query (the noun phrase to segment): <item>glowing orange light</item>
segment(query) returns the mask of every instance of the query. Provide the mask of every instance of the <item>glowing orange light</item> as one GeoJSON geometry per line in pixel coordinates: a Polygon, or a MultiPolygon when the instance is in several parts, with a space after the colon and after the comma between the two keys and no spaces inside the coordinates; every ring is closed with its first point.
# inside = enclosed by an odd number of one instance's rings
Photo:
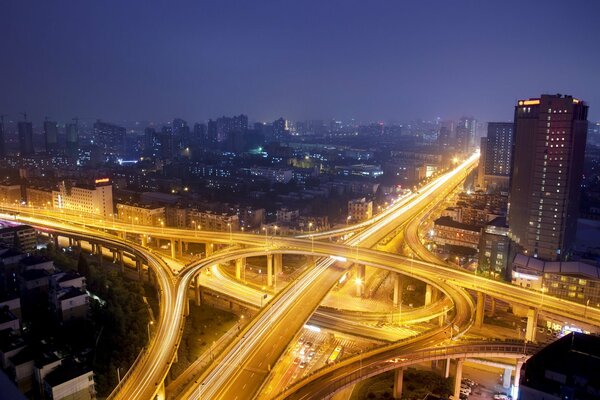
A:
{"type": "Polygon", "coordinates": [[[96,179],[95,182],[96,184],[103,183],[107,183],[111,180],[108,178],[99,178],[101,179],[96,179]]]}

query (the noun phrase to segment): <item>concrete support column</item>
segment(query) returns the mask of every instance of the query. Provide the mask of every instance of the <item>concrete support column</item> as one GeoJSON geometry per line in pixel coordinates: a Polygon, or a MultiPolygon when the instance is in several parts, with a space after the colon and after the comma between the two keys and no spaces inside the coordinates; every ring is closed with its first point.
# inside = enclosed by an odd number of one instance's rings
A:
{"type": "Polygon", "coordinates": [[[464,358],[463,360],[462,358],[457,360],[455,379],[454,392],[454,397],[455,399],[459,399],[460,395],[461,382],[462,378],[462,370],[464,362],[464,358]]]}
{"type": "Polygon", "coordinates": [[[357,276],[356,281],[356,296],[359,297],[363,297],[364,293],[364,290],[366,282],[366,266],[364,265],[357,264],[356,267],[356,272],[357,276]]]}
{"type": "Polygon", "coordinates": [[[208,257],[212,255],[213,253],[213,244],[211,243],[206,243],[205,246],[205,257],[208,257]]]}
{"type": "Polygon", "coordinates": [[[195,302],[197,306],[201,306],[202,299],[200,286],[199,282],[199,278],[200,277],[196,276],[193,281],[194,282],[195,296],[195,302]]]}
{"type": "Polygon", "coordinates": [[[403,381],[403,375],[404,369],[405,368],[402,367],[395,369],[394,385],[393,390],[393,398],[396,399],[401,399],[402,397],[403,381]]]}
{"type": "Polygon", "coordinates": [[[180,240],[176,243],[178,243],[178,249],[180,259],[182,256],[183,258],[183,240],[180,240]]]}
{"type": "Polygon", "coordinates": [[[244,257],[235,260],[235,264],[236,268],[235,273],[236,271],[236,279],[241,280],[242,278],[242,274],[245,275],[246,262],[246,258],[244,257]]]}
{"type": "Polygon", "coordinates": [[[270,287],[273,285],[273,255],[269,254],[267,254],[267,286],[270,287]]]}
{"type": "Polygon", "coordinates": [[[518,360],[516,365],[515,372],[514,383],[514,387],[518,390],[520,383],[520,381],[521,369],[523,365],[523,361],[522,360],[518,360]]]}
{"type": "Polygon", "coordinates": [[[54,245],[57,250],[59,246],[59,235],[57,234],[56,233],[53,237],[54,241],[54,245]]]}
{"type": "Polygon", "coordinates": [[[170,240],[171,258],[176,258],[176,241],[173,239],[170,240]]]}
{"type": "Polygon", "coordinates": [[[533,308],[529,308],[527,315],[527,322],[526,333],[525,337],[527,341],[536,342],[536,331],[538,316],[538,310],[533,308]]]}
{"type": "Polygon", "coordinates": [[[402,287],[401,276],[399,273],[395,273],[394,276],[394,284],[393,301],[393,305],[394,307],[398,307],[401,303],[402,295],[402,287]]]}
{"type": "Polygon", "coordinates": [[[120,266],[121,272],[124,272],[124,255],[123,250],[119,250],[118,253],[118,259],[120,266]]]}
{"type": "Polygon", "coordinates": [[[283,254],[279,253],[281,254],[275,254],[273,255],[274,263],[274,274],[279,274],[282,272],[283,262],[282,263],[283,258],[283,254]]]}
{"type": "Polygon", "coordinates": [[[69,247],[73,246],[73,239],[69,237],[68,239],[69,247]]]}
{"type": "Polygon", "coordinates": [[[147,247],[148,243],[148,236],[144,234],[142,234],[141,237],[141,243],[143,247],[147,247]]]}
{"type": "Polygon", "coordinates": [[[451,358],[447,358],[445,362],[445,370],[444,377],[447,378],[450,376],[451,358]]]}
{"type": "Polygon", "coordinates": [[[438,318],[438,323],[439,327],[440,327],[444,326],[446,317],[445,313],[441,314],[440,314],[438,318]]]}
{"type": "Polygon", "coordinates": [[[184,242],[183,250],[186,254],[187,253],[189,248],[189,244],[188,242],[184,242]]]}
{"type": "Polygon", "coordinates": [[[490,307],[489,316],[491,317],[495,316],[496,301],[495,298],[491,297],[490,298],[490,307]]]}
{"type": "Polygon", "coordinates": [[[431,285],[427,284],[426,283],[425,300],[424,302],[425,306],[431,304],[432,300],[432,294],[433,288],[431,285]]]}
{"type": "Polygon", "coordinates": [[[477,292],[476,314],[475,317],[475,326],[480,329],[483,325],[484,314],[485,300],[485,296],[483,292],[477,292]]]}
{"type": "Polygon", "coordinates": [[[97,246],[96,244],[97,253],[98,257],[99,265],[102,266],[103,260],[103,251],[102,246],[98,244],[97,246]]]}
{"type": "Polygon", "coordinates": [[[511,378],[512,368],[506,368],[504,369],[503,378],[503,382],[502,384],[503,388],[507,389],[510,388],[511,378]]]}
{"type": "Polygon", "coordinates": [[[136,258],[135,261],[135,267],[137,272],[140,279],[143,277],[143,264],[141,260],[142,259],[136,258]]]}
{"type": "Polygon", "coordinates": [[[189,301],[186,296],[184,303],[184,316],[188,317],[187,316],[189,315],[190,311],[189,301]]]}

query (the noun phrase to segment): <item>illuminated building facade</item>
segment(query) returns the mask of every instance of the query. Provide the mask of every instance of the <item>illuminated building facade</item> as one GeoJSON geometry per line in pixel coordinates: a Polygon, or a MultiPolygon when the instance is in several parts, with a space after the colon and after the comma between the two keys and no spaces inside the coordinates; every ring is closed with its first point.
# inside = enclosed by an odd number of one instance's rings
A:
{"type": "Polygon", "coordinates": [[[575,235],[579,204],[579,197],[587,130],[587,117],[588,107],[584,102],[570,96],[554,95],[543,95],[539,98],[519,101],[515,109],[515,126],[513,163],[510,181],[510,201],[508,219],[512,239],[516,242],[525,254],[551,261],[568,259],[571,252],[575,235]]]}
{"type": "Polygon", "coordinates": [[[95,180],[93,185],[72,185],[64,181],[59,185],[59,189],[52,192],[53,204],[54,208],[78,212],[103,216],[108,218],[112,217],[114,212],[113,207],[112,185],[109,178],[101,178],[95,180]]]}

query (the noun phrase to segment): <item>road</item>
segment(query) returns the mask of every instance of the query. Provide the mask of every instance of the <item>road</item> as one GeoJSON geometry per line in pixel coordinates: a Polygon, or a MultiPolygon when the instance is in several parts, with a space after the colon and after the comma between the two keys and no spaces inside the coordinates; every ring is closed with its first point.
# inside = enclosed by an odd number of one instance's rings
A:
{"type": "MultiPolygon", "coordinates": [[[[198,380],[199,387],[190,387],[180,398],[193,399],[207,397],[213,399],[223,399],[252,398],[259,390],[267,374],[296,333],[304,324],[330,289],[346,270],[343,266],[333,267],[334,263],[330,258],[318,262],[316,267],[307,271],[292,285],[280,293],[246,330],[240,340],[232,345],[230,350],[219,359],[217,363],[198,380]]],[[[357,234],[347,241],[342,257],[355,258],[359,255],[359,246],[371,247],[399,226],[412,218],[440,194],[454,188],[464,177],[465,171],[473,167],[478,157],[473,156],[458,168],[421,189],[422,194],[407,201],[399,202],[386,216],[357,234]]],[[[323,246],[322,242],[315,243],[311,242],[311,249],[323,246]]]]}

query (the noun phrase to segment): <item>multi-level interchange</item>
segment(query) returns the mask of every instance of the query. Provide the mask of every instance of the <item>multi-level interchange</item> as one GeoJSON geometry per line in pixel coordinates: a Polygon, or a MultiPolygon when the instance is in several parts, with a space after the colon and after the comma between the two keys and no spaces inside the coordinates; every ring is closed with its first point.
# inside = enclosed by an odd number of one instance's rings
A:
{"type": "MultiPolygon", "coordinates": [[[[127,261],[159,287],[160,312],[152,341],[111,395],[110,399],[209,399],[289,398],[296,399],[326,398],[347,386],[384,371],[395,370],[394,395],[402,393],[402,378],[405,367],[423,361],[444,360],[447,377],[452,360],[456,360],[455,397],[459,396],[463,360],[479,357],[513,359],[508,375],[515,368],[514,388],[519,386],[519,368],[536,348],[533,343],[539,312],[551,314],[590,326],[600,325],[600,310],[496,280],[487,279],[441,261],[424,247],[419,237],[419,223],[463,182],[468,173],[478,164],[478,152],[454,168],[398,201],[368,221],[337,230],[293,237],[231,232],[213,232],[138,225],[73,216],[45,210],[2,208],[6,216],[32,225],[59,244],[59,238],[68,238],[69,243],[87,244],[100,260],[110,252],[123,269],[127,261]],[[287,347],[309,319],[314,318],[326,325],[343,327],[352,322],[346,318],[317,309],[331,288],[351,270],[356,274],[357,295],[362,294],[366,266],[387,271],[396,279],[393,291],[394,307],[398,307],[402,280],[408,275],[426,283],[425,309],[406,312],[399,320],[414,318],[434,321],[426,331],[402,340],[392,340],[361,353],[327,365],[290,385],[278,387],[271,376],[287,347]],[[190,287],[194,294],[194,301],[201,302],[203,289],[219,292],[232,302],[240,302],[260,309],[251,322],[236,332],[227,345],[202,372],[165,384],[168,371],[175,359],[188,307],[190,287]],[[482,327],[486,298],[493,303],[499,300],[527,310],[525,342],[487,342],[464,340],[463,336],[472,327],[482,327]],[[269,295],[240,283],[248,257],[267,257],[266,286],[276,286],[284,254],[306,255],[311,263],[302,274],[269,295]],[[389,235],[402,231],[412,257],[402,256],[376,250],[376,245],[389,235]],[[176,260],[190,243],[203,243],[206,247],[206,256],[184,266],[176,260]],[[170,242],[171,257],[167,258],[147,246],[149,238],[170,242]],[[220,274],[217,265],[235,263],[235,278],[220,274]]],[[[364,328],[363,335],[375,338],[378,332],[364,328]]]]}

